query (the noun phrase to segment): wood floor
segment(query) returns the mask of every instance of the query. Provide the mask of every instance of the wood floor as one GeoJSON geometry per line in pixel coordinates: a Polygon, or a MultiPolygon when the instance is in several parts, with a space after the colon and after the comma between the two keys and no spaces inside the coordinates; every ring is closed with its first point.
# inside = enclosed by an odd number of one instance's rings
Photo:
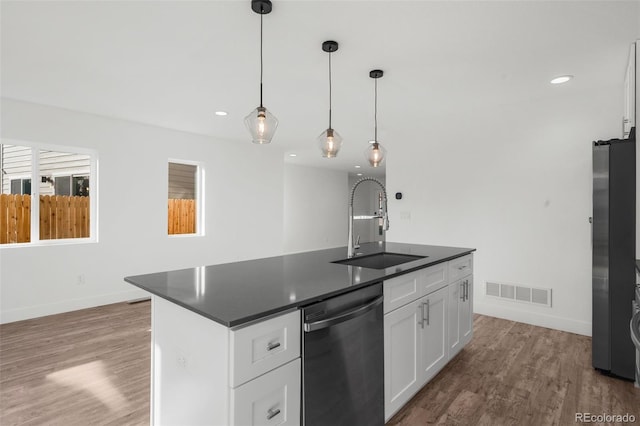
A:
{"type": "Polygon", "coordinates": [[[452,425],[576,425],[576,413],[635,415],[635,423],[640,425],[640,389],[634,387],[633,383],[605,376],[591,368],[591,338],[578,335],[485,316],[474,315],[474,337],[471,343],[460,353],[402,409],[387,424],[397,426],[433,424],[452,425]]]}
{"type": "MultiPolygon", "coordinates": [[[[474,340],[455,358],[387,424],[397,426],[436,424],[455,425],[574,425],[576,413],[635,415],[636,424],[640,424],[640,391],[631,383],[601,375],[591,368],[591,338],[489,317],[476,315],[474,321],[474,340]]],[[[9,324],[0,325],[0,422],[2,426],[21,425],[149,425],[150,303],[117,304],[9,324]]]]}
{"type": "Polygon", "coordinates": [[[0,325],[0,425],[136,425],[149,424],[150,302],[131,304],[122,303],[24,321],[0,325]]]}

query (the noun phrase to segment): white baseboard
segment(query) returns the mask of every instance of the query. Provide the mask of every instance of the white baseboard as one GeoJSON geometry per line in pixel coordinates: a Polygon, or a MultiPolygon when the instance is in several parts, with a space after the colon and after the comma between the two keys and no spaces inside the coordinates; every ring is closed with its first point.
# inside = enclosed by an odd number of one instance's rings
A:
{"type": "Polygon", "coordinates": [[[87,298],[67,300],[49,304],[24,307],[22,308],[0,311],[0,324],[30,319],[50,315],[94,307],[104,305],[149,297],[149,293],[139,289],[136,289],[123,292],[111,293],[87,298]]]}
{"type": "Polygon", "coordinates": [[[591,322],[582,321],[534,312],[520,310],[498,305],[479,302],[474,301],[474,313],[505,319],[509,320],[573,333],[587,336],[591,336],[592,332],[592,326],[591,322]]]}

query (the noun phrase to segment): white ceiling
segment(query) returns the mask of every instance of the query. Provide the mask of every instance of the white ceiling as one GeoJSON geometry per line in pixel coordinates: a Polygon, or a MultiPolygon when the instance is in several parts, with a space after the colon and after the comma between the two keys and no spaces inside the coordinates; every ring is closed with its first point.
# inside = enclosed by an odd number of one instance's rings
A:
{"type": "MultiPolygon", "coordinates": [[[[640,2],[541,1],[295,1],[273,0],[273,12],[264,18],[264,104],[281,122],[272,143],[262,148],[281,150],[286,162],[354,171],[356,163],[369,172],[363,153],[373,134],[373,80],[368,77],[369,70],[380,67],[386,74],[379,82],[379,139],[392,156],[397,142],[422,143],[421,131],[441,115],[499,104],[515,104],[535,98],[552,97],[603,86],[622,86],[629,43],[640,36],[640,2]],[[327,54],[321,50],[321,42],[331,39],[340,42],[340,49],[333,56],[333,127],[344,136],[344,146],[337,159],[322,159],[314,139],[328,126],[328,93],[327,54]],[[577,76],[565,86],[551,86],[548,80],[563,73],[577,76]]],[[[259,16],[250,10],[250,1],[149,1],[1,2],[2,65],[1,96],[208,135],[237,143],[252,143],[242,120],[259,102],[259,16]],[[216,110],[228,111],[226,118],[213,115],[216,110]]]]}

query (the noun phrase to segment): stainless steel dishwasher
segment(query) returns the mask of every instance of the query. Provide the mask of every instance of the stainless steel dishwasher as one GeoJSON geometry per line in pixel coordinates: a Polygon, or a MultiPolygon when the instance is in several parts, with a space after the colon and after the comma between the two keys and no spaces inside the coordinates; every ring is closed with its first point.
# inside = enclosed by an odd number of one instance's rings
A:
{"type": "Polygon", "coordinates": [[[303,373],[302,418],[304,426],[375,426],[384,424],[384,340],[382,298],[382,283],[371,286],[325,300],[303,308],[303,373]]]}

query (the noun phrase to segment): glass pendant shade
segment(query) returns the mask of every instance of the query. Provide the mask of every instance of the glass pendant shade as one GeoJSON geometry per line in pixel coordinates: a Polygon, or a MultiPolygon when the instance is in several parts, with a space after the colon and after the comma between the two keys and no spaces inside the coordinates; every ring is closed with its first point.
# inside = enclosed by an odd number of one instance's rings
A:
{"type": "Polygon", "coordinates": [[[318,145],[322,152],[322,157],[327,158],[335,158],[337,155],[342,145],[342,138],[338,132],[333,129],[329,128],[317,137],[317,142],[318,140],[318,145]]]}
{"type": "Polygon", "coordinates": [[[365,151],[365,155],[367,159],[372,167],[377,167],[382,164],[386,157],[386,149],[382,145],[377,142],[369,145],[365,151]]]}
{"type": "Polygon", "coordinates": [[[265,108],[260,106],[253,110],[246,116],[244,121],[247,128],[251,134],[253,143],[260,144],[269,144],[274,135],[278,125],[278,119],[265,108]]]}
{"type": "Polygon", "coordinates": [[[342,146],[343,139],[339,133],[332,128],[332,123],[331,119],[332,115],[332,105],[331,60],[331,53],[336,52],[339,46],[337,42],[332,40],[329,40],[322,43],[322,50],[328,53],[328,65],[329,99],[329,124],[327,129],[317,137],[317,143],[319,148],[320,148],[323,158],[335,158],[342,146]]]}

